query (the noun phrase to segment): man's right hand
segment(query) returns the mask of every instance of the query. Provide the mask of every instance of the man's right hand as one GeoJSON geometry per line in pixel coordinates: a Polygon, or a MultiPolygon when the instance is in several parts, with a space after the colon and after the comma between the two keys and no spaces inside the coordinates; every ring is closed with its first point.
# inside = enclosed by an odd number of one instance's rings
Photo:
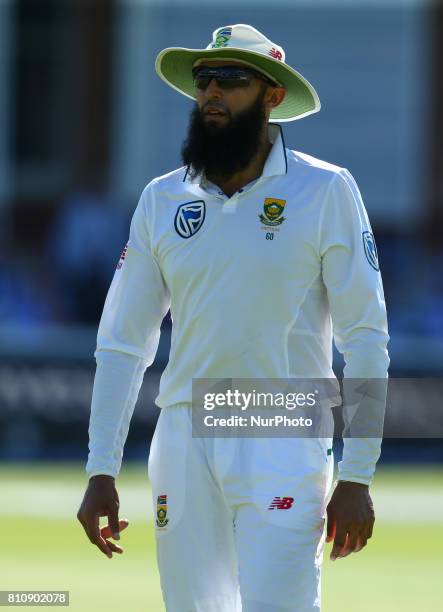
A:
{"type": "Polygon", "coordinates": [[[95,545],[106,555],[111,559],[113,552],[121,554],[123,549],[107,539],[111,537],[116,540],[120,539],[119,533],[127,527],[129,523],[126,519],[119,520],[118,516],[119,508],[119,500],[117,491],[115,487],[115,480],[112,476],[102,475],[98,475],[90,478],[88,486],[79,510],[77,514],[78,519],[82,525],[90,541],[95,545]],[[99,516],[108,516],[108,525],[101,528],[99,526],[99,516]]]}

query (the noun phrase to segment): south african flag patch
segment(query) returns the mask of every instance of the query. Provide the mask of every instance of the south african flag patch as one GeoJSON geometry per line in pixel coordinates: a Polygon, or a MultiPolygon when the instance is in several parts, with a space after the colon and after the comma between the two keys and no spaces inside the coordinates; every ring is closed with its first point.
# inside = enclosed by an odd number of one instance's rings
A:
{"type": "Polygon", "coordinates": [[[156,522],[157,526],[162,528],[166,526],[168,522],[167,515],[167,494],[157,496],[157,508],[156,517],[157,515],[156,522]]]}

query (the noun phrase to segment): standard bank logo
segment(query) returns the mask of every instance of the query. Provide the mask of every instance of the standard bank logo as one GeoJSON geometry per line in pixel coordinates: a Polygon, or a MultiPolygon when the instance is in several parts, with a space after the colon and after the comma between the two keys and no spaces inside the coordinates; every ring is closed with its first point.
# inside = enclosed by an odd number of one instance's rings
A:
{"type": "Polygon", "coordinates": [[[177,232],[181,237],[187,239],[196,234],[203,224],[205,217],[205,201],[194,201],[182,204],[178,208],[175,216],[174,225],[177,232]]]}
{"type": "Polygon", "coordinates": [[[379,271],[379,267],[377,250],[374,237],[372,233],[368,231],[364,231],[362,235],[363,239],[363,243],[366,256],[369,263],[376,271],[379,271]]]}

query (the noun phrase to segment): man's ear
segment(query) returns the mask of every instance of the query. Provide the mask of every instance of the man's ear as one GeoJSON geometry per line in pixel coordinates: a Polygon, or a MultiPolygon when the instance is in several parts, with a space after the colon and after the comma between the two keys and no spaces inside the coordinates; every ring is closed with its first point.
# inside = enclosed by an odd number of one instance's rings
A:
{"type": "Polygon", "coordinates": [[[270,90],[268,101],[272,109],[276,107],[282,103],[284,99],[286,91],[283,87],[275,87],[277,88],[272,88],[271,92],[270,90]]]}

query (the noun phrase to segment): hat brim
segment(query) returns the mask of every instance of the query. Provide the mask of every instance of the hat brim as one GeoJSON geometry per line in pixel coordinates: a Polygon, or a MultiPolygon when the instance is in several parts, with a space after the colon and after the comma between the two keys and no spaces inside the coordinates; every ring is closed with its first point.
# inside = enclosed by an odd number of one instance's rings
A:
{"type": "Polygon", "coordinates": [[[285,122],[300,119],[319,111],[321,107],[320,100],[313,86],[300,74],[288,65],[270,57],[266,57],[261,53],[231,47],[227,47],[199,50],[173,47],[162,50],[157,57],[155,67],[157,73],[163,81],[173,88],[191,99],[195,99],[195,89],[193,83],[192,68],[196,61],[204,58],[242,60],[273,76],[286,90],[285,97],[281,104],[271,111],[270,120],[285,122]]]}

